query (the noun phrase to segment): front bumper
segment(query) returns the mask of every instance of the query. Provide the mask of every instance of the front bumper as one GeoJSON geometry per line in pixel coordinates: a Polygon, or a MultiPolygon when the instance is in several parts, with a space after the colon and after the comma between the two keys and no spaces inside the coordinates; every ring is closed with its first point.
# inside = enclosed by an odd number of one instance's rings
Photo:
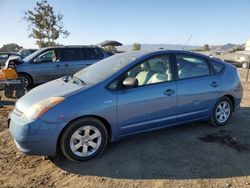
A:
{"type": "Polygon", "coordinates": [[[12,113],[10,117],[10,132],[14,139],[14,141],[18,149],[22,152],[28,155],[55,155],[57,150],[57,142],[60,134],[64,126],[63,125],[58,123],[54,124],[50,124],[43,121],[39,119],[36,120],[28,123],[22,120],[14,114],[12,113]]]}

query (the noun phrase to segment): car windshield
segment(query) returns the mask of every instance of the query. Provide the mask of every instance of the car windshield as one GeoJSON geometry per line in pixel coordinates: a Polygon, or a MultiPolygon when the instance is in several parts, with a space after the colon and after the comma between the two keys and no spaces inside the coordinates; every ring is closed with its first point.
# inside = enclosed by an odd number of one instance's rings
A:
{"type": "Polygon", "coordinates": [[[28,62],[30,61],[43,51],[45,49],[40,49],[38,50],[24,58],[23,61],[28,62]]]}
{"type": "Polygon", "coordinates": [[[137,58],[142,55],[142,52],[125,52],[127,53],[117,54],[112,56],[98,62],[76,73],[74,76],[80,79],[86,83],[89,84],[95,84],[104,80],[111,76],[137,58]]]}

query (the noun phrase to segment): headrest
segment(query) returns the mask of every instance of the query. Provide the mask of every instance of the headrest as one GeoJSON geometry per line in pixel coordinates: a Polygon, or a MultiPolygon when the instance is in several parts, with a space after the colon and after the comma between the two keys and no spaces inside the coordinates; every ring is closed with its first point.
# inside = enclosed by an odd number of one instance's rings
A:
{"type": "Polygon", "coordinates": [[[141,65],[141,70],[144,71],[149,71],[149,63],[147,62],[143,63],[141,65]]]}
{"type": "Polygon", "coordinates": [[[156,63],[154,68],[157,73],[160,74],[165,74],[166,70],[166,68],[164,64],[162,63],[164,62],[158,62],[156,63]]]}

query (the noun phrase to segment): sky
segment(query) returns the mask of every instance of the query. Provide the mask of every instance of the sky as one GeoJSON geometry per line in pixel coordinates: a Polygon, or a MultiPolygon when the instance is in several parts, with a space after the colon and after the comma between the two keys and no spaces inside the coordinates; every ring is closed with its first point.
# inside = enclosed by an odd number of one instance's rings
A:
{"type": "MultiPolygon", "coordinates": [[[[206,44],[213,45],[220,45],[228,43],[243,44],[250,38],[250,0],[166,0],[101,0],[47,0],[54,7],[56,12],[61,12],[64,16],[63,20],[64,26],[70,33],[68,38],[59,38],[58,43],[68,45],[97,44],[105,40],[116,40],[124,44],[132,44],[136,42],[144,44],[185,44],[191,34],[192,37],[188,45],[202,45],[206,44]]],[[[37,1],[33,0],[0,0],[0,48],[3,44],[10,43],[16,43],[26,48],[31,48],[35,47],[35,39],[29,38],[28,36],[30,32],[26,23],[22,18],[26,9],[33,9],[37,1]]]]}

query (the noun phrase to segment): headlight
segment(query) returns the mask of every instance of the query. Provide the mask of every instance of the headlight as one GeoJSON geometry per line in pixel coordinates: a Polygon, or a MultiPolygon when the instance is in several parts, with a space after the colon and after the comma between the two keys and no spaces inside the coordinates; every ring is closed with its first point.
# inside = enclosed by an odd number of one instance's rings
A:
{"type": "Polygon", "coordinates": [[[65,99],[62,97],[52,97],[45,99],[33,105],[29,108],[23,113],[22,118],[29,121],[37,119],[39,117],[50,109],[54,106],[62,102],[65,99]]]}

